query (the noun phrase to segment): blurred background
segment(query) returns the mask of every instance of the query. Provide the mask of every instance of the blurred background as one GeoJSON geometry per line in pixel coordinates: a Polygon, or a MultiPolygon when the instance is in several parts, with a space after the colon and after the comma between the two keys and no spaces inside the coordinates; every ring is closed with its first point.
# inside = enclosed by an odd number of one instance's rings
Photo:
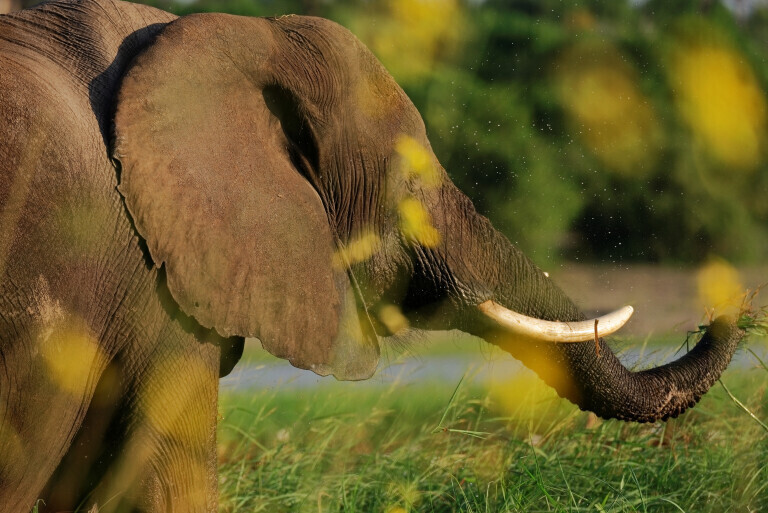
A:
{"type": "MultiPolygon", "coordinates": [[[[564,261],[641,262],[699,265],[716,256],[736,265],[762,264],[768,251],[768,153],[766,149],[766,88],[768,84],[768,2],[764,0],[597,1],[585,0],[145,0],[150,4],[178,14],[211,11],[257,16],[275,16],[290,13],[324,16],[347,26],[373,51],[410,97],[423,116],[434,151],[454,181],[491,220],[542,267],[564,261]]],[[[36,3],[25,0],[0,0],[0,10],[36,3]]]]}
{"type": "Polygon", "coordinates": [[[736,265],[762,264],[768,254],[768,172],[766,90],[768,83],[768,2],[749,0],[613,1],[545,0],[147,0],[153,5],[180,14],[202,11],[220,11],[246,15],[310,14],[330,18],[349,28],[373,51],[410,97],[423,116],[434,151],[454,181],[491,220],[542,267],[563,261],[642,262],[698,265],[716,256],[736,265]]]}

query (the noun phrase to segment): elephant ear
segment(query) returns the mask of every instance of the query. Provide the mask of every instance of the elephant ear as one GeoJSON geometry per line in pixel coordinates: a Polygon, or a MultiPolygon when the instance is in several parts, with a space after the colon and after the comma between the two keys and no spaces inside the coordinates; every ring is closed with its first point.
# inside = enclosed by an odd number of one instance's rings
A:
{"type": "Polygon", "coordinates": [[[264,21],[223,15],[193,15],[170,23],[151,46],[133,62],[120,87],[115,118],[115,157],[120,163],[120,192],[156,266],[165,265],[168,288],[184,312],[222,335],[257,336],[267,350],[297,366],[342,379],[368,378],[377,365],[379,352],[375,333],[360,328],[355,299],[345,273],[332,267],[334,240],[323,203],[316,191],[297,169],[296,142],[289,140],[279,118],[270,110],[268,88],[276,85],[259,71],[271,49],[271,35],[264,21]],[[249,72],[234,55],[243,36],[265,40],[248,55],[249,72]],[[351,342],[352,332],[362,338],[351,342]]]}

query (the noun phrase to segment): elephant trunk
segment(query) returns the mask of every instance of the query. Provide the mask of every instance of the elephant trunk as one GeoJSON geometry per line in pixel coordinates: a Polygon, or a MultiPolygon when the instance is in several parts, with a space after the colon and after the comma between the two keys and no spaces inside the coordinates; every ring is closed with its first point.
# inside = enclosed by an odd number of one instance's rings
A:
{"type": "Polygon", "coordinates": [[[722,317],[715,320],[707,329],[699,343],[689,352],[674,362],[658,367],[636,372],[626,369],[601,338],[599,342],[599,353],[595,342],[561,345],[510,337],[508,333],[491,330],[484,333],[486,339],[504,349],[534,370],[563,397],[575,403],[582,409],[591,411],[604,418],[615,418],[628,421],[651,422],[675,417],[696,404],[720,376],[729,363],[743,332],[737,328],[732,319],[722,317]]]}
{"type": "Polygon", "coordinates": [[[676,361],[656,368],[635,372],[625,368],[602,339],[576,343],[558,343],[546,342],[513,332],[488,317],[476,307],[490,300],[517,313],[549,321],[582,321],[584,317],[569,298],[536,266],[492,226],[487,219],[476,213],[471,203],[460,191],[449,185],[444,187],[435,208],[430,208],[436,227],[444,236],[443,245],[431,251],[431,257],[440,260],[439,267],[451,271],[440,275],[449,278],[438,284],[462,311],[458,327],[501,347],[535,371],[564,398],[605,418],[615,418],[629,421],[648,422],[675,417],[694,405],[719,377],[729,363],[738,343],[744,335],[732,318],[720,317],[708,327],[699,343],[688,353],[676,361]],[[461,212],[457,219],[445,213],[461,212]]]}

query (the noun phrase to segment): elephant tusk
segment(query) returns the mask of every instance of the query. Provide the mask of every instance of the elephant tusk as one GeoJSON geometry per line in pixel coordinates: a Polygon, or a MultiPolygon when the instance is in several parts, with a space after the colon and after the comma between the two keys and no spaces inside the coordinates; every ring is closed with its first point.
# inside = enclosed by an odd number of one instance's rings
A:
{"type": "Polygon", "coordinates": [[[550,342],[568,343],[583,342],[593,340],[597,337],[604,337],[617,331],[627,322],[633,313],[633,307],[627,306],[596,319],[574,322],[547,321],[526,316],[510,310],[488,299],[478,306],[480,311],[495,321],[500,325],[516,333],[540,340],[550,342]]]}

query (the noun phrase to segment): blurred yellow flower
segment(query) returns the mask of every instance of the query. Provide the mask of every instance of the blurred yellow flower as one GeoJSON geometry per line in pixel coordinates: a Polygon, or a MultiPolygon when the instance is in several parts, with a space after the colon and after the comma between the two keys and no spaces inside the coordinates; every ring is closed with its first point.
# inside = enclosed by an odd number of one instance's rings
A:
{"type": "Polygon", "coordinates": [[[713,257],[704,265],[700,269],[697,274],[698,297],[703,308],[715,308],[717,313],[737,315],[744,299],[744,288],[738,271],[723,259],[713,257]]]}
{"type": "Polygon", "coordinates": [[[435,63],[443,55],[460,48],[459,42],[465,35],[462,11],[458,0],[384,0],[382,9],[364,17],[358,17],[354,20],[352,29],[373,51],[400,83],[415,81],[432,74],[435,63]]]}
{"type": "Polygon", "coordinates": [[[379,319],[391,334],[396,334],[409,328],[409,322],[398,306],[390,304],[385,304],[379,308],[378,315],[379,319]]]}
{"type": "Polygon", "coordinates": [[[141,393],[141,400],[144,413],[151,426],[160,433],[183,442],[193,444],[201,444],[211,436],[203,422],[187,422],[186,418],[200,413],[199,408],[205,408],[205,401],[211,394],[206,388],[207,383],[215,382],[216,378],[194,353],[188,354],[170,355],[165,358],[162,365],[152,369],[144,383],[141,393]],[[179,376],[183,372],[183,379],[179,376]]]}
{"type": "Polygon", "coordinates": [[[409,197],[401,201],[399,205],[400,230],[405,237],[414,241],[428,248],[436,247],[440,243],[441,239],[439,232],[432,224],[429,214],[425,208],[419,200],[413,197],[409,197]]]}
{"type": "Polygon", "coordinates": [[[558,390],[563,397],[569,397],[576,401],[579,397],[579,389],[574,382],[572,374],[565,363],[551,359],[541,360],[540,349],[528,338],[509,333],[504,340],[498,340],[498,348],[515,347],[515,358],[521,361],[537,361],[537,372],[524,368],[510,375],[492,371],[488,386],[488,397],[504,415],[533,422],[546,418],[545,410],[555,404],[558,390]]]}
{"type": "Polygon", "coordinates": [[[680,41],[673,52],[668,73],[676,94],[677,105],[683,117],[703,146],[715,157],[734,170],[751,171],[758,165],[762,158],[766,127],[766,107],[764,95],[751,68],[739,53],[723,44],[713,42],[699,43],[688,43],[680,41]]]}
{"type": "Polygon", "coordinates": [[[88,385],[89,378],[93,378],[92,370],[100,367],[104,362],[106,358],[98,346],[97,342],[83,322],[68,316],[63,316],[41,334],[41,354],[49,371],[48,378],[61,389],[66,391],[75,396],[80,396],[84,394],[88,385]]]}
{"type": "Polygon", "coordinates": [[[344,269],[348,265],[359,263],[367,260],[378,251],[381,245],[381,238],[371,230],[366,230],[360,235],[350,240],[345,247],[340,248],[335,251],[333,255],[333,266],[337,269],[344,269]]]}
{"type": "Polygon", "coordinates": [[[423,185],[430,187],[438,186],[441,182],[441,176],[438,169],[435,165],[432,153],[414,138],[402,133],[398,138],[395,144],[395,150],[401,160],[401,171],[405,179],[418,178],[423,185]]]}
{"type": "Polygon", "coordinates": [[[625,174],[639,174],[651,169],[656,160],[659,134],[659,128],[656,116],[648,100],[635,85],[638,81],[637,73],[613,47],[603,43],[576,44],[562,54],[556,63],[554,80],[573,132],[577,133],[594,155],[602,161],[609,170],[625,174]]]}
{"type": "Polygon", "coordinates": [[[557,397],[556,393],[532,372],[523,371],[509,378],[501,378],[495,377],[490,381],[488,390],[490,398],[504,415],[513,416],[517,419],[526,420],[533,420],[544,416],[542,411],[553,403],[549,401],[557,397]]]}

